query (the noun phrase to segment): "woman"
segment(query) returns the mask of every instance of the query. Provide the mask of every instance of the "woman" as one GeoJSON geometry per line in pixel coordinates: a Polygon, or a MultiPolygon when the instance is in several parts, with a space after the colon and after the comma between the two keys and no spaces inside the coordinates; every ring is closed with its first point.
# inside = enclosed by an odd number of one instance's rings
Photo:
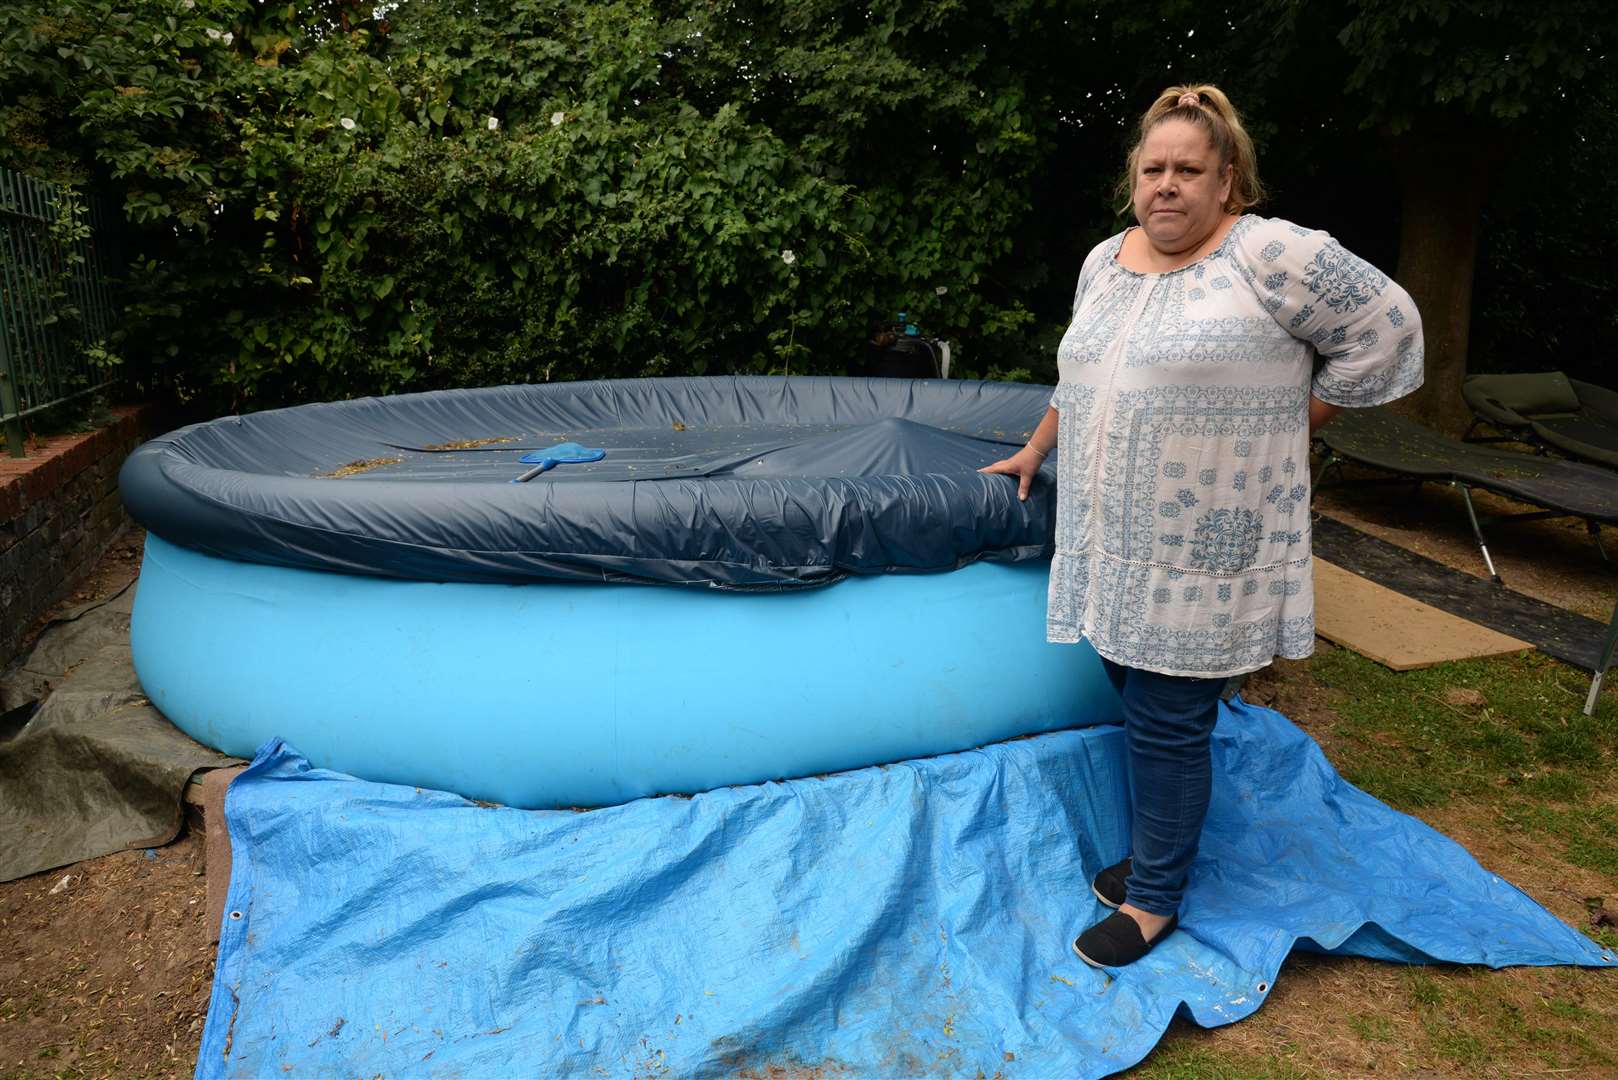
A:
{"type": "Polygon", "coordinates": [[[1313,651],[1308,458],[1310,433],[1343,407],[1380,405],[1415,390],[1422,381],[1423,342],[1417,312],[1407,292],[1322,232],[1243,213],[1262,198],[1252,143],[1226,96],[1213,85],[1171,87],[1145,112],[1123,184],[1139,224],[1093,248],[1082,267],[1071,322],[1058,351],[1060,381],[1049,409],[1024,449],[982,471],[1016,476],[1024,499],[1044,457],[1059,446],[1055,551],[1050,575],[1047,638],[1054,643],[1091,642],[1121,696],[1133,787],[1132,857],[1096,876],[1091,889],[1115,914],[1079,935],[1073,948],[1094,967],[1131,964],[1172,932],[1210,798],[1212,729],[1225,679],[1266,665],[1276,656],[1303,658],[1313,651]]]}

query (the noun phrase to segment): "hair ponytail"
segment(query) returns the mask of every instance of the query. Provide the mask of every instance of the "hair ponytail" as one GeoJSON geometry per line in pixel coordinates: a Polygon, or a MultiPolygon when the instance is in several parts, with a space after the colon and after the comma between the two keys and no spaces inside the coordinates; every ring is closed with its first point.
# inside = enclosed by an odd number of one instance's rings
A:
{"type": "Polygon", "coordinates": [[[1210,145],[1218,157],[1221,169],[1230,165],[1233,174],[1230,193],[1223,208],[1227,213],[1239,213],[1263,201],[1265,192],[1258,175],[1254,145],[1230,99],[1213,84],[1189,84],[1166,88],[1142,116],[1137,137],[1128,155],[1126,171],[1116,188],[1121,204],[1120,212],[1127,212],[1132,203],[1135,176],[1143,143],[1154,127],[1168,120],[1182,120],[1199,126],[1207,133],[1210,145]],[[1184,99],[1195,95],[1195,105],[1184,99]]]}

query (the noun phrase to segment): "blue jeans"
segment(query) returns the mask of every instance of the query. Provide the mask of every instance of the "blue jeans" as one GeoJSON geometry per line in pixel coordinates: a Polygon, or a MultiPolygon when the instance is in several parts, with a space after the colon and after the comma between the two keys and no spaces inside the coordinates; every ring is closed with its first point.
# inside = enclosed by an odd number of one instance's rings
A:
{"type": "Polygon", "coordinates": [[[1102,658],[1108,677],[1121,696],[1133,800],[1132,825],[1132,871],[1126,883],[1127,902],[1144,911],[1165,916],[1177,913],[1208,808],[1211,785],[1211,736],[1225,679],[1170,676],[1119,665],[1102,658]]]}

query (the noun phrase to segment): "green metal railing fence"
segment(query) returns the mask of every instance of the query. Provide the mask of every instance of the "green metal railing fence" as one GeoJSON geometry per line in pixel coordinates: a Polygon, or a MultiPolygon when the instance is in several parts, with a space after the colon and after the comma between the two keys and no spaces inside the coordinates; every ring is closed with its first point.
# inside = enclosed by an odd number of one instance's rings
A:
{"type": "Polygon", "coordinates": [[[113,328],[115,314],[104,268],[107,262],[106,240],[111,234],[111,213],[100,200],[88,198],[65,187],[0,168],[0,420],[10,454],[24,456],[23,417],[100,390],[114,380],[112,374],[93,363],[88,348],[107,339],[113,328]]]}

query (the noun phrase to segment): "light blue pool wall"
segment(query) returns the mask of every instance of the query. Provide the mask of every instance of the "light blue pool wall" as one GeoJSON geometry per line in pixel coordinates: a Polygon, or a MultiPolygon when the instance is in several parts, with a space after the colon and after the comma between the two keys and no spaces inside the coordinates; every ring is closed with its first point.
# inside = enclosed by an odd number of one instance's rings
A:
{"type": "Polygon", "coordinates": [[[245,758],[272,735],[284,738],[316,765],[378,781],[411,784],[527,808],[609,805],[644,796],[830,772],[966,749],[1023,734],[1117,720],[1119,703],[1090,647],[1044,642],[1047,563],[977,563],[950,573],[853,577],[823,588],[760,592],[614,584],[503,585],[402,581],[242,563],[181,548],[149,534],[132,624],[134,664],[148,696],[176,724],[201,742],[245,758]]]}

